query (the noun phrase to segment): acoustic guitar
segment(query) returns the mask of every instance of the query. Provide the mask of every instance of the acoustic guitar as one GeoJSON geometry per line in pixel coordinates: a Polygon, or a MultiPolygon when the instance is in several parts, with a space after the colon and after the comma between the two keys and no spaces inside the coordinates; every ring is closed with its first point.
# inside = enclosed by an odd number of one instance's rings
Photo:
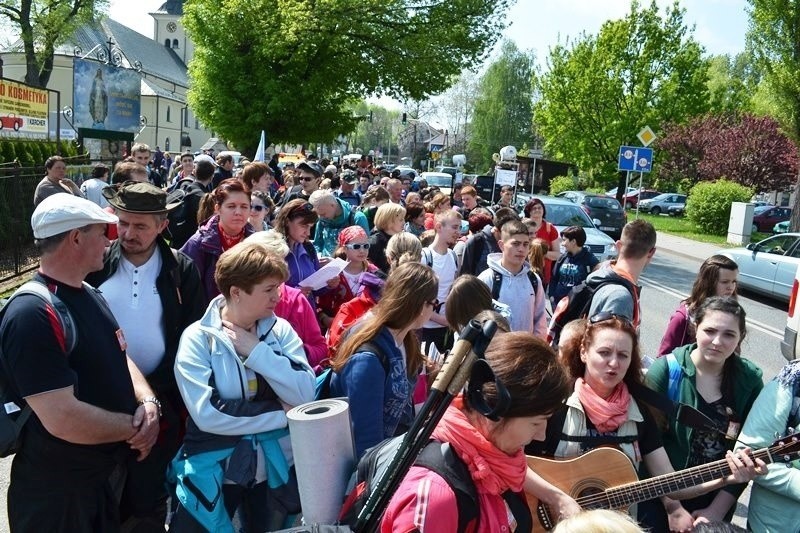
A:
{"type": "MultiPolygon", "coordinates": [[[[575,499],[583,509],[614,509],[625,510],[637,503],[666,495],[711,481],[723,478],[731,474],[731,469],[725,459],[640,481],[631,461],[624,453],[614,448],[598,448],[576,458],[567,460],[554,460],[530,456],[526,457],[528,464],[537,474],[575,499]]],[[[770,447],[751,452],[753,458],[762,460],[766,463],[789,463],[800,457],[800,433],[776,440],[770,447]]],[[[550,531],[555,526],[558,517],[552,516],[548,506],[531,495],[527,494],[528,503],[534,518],[534,532],[550,531]]]]}

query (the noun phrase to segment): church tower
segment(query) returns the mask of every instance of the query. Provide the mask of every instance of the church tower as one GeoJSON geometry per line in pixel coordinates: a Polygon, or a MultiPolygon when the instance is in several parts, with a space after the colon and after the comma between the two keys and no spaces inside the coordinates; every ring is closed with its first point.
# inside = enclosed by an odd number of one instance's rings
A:
{"type": "Polygon", "coordinates": [[[150,14],[154,19],[154,40],[162,45],[172,49],[181,59],[185,65],[188,65],[193,56],[194,49],[193,44],[189,38],[182,23],[183,7],[185,0],[166,0],[158,10],[150,14]]]}

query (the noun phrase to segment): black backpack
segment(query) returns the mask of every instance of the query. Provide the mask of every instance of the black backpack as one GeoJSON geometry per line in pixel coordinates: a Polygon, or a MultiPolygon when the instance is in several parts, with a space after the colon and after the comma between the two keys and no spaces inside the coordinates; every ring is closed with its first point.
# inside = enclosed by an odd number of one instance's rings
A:
{"type": "MultiPolygon", "coordinates": [[[[13,389],[8,380],[10,373],[4,355],[0,352],[0,403],[4,408],[0,410],[0,457],[6,457],[17,452],[22,444],[21,432],[31,413],[31,408],[13,389]]],[[[23,294],[31,294],[37,296],[52,307],[58,318],[64,332],[64,344],[68,356],[73,351],[77,343],[77,332],[75,323],[66,305],[42,283],[34,279],[25,283],[9,298],[2,302],[0,310],[0,322],[1,322],[8,304],[16,297],[23,294]]],[[[96,290],[85,284],[85,289],[96,290]]]]}
{"type": "Polygon", "coordinates": [[[170,246],[175,249],[180,249],[192,236],[197,231],[198,225],[197,218],[200,202],[206,193],[204,189],[192,180],[188,183],[184,183],[175,191],[170,194],[170,201],[182,198],[182,204],[168,213],[167,215],[169,222],[168,230],[171,236],[170,246]]]}
{"type": "Polygon", "coordinates": [[[547,340],[553,347],[557,347],[562,329],[565,325],[573,320],[587,317],[595,293],[601,288],[607,285],[622,285],[629,291],[636,307],[637,303],[636,287],[626,278],[614,273],[613,277],[600,279],[600,280],[588,278],[580,284],[573,287],[568,294],[561,299],[555,307],[549,327],[547,340]]]}
{"type": "MultiPolygon", "coordinates": [[[[499,301],[499,297],[504,275],[495,270],[492,270],[493,276],[491,292],[493,299],[499,301]]],[[[538,276],[532,271],[528,269],[527,275],[534,292],[534,297],[538,287],[538,276]]]]}
{"type": "MultiPolygon", "coordinates": [[[[479,505],[476,487],[465,464],[457,455],[449,444],[431,440],[422,450],[413,465],[424,467],[440,475],[448,484],[455,494],[458,511],[458,532],[477,531],[477,527],[473,526],[479,518],[479,505]]],[[[367,450],[358,462],[355,474],[355,485],[344,502],[339,519],[340,524],[354,526],[358,517],[375,485],[383,475],[406,435],[401,435],[386,440],[367,450]]]]}

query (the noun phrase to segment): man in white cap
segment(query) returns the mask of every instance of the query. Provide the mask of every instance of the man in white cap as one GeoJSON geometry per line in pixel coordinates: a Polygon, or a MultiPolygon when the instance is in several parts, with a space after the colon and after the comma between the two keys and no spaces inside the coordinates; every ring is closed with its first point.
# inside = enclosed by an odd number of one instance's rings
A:
{"type": "Polygon", "coordinates": [[[19,532],[46,531],[90,532],[119,530],[117,505],[109,484],[110,476],[132,451],[142,461],[149,453],[158,436],[160,404],[135,364],[126,355],[125,336],[98,291],[82,283],[87,274],[103,267],[103,253],[109,242],[105,236],[106,224],[117,222],[117,217],[88,200],[63,193],[43,199],[30,218],[36,244],[41,252],[40,268],[34,279],[43,285],[64,304],[71,317],[77,344],[69,351],[65,342],[66,330],[52,306],[36,295],[21,294],[7,304],[0,322],[0,371],[22,407],[27,403],[33,412],[24,427],[21,448],[13,459],[7,502],[10,530],[19,532]]]}

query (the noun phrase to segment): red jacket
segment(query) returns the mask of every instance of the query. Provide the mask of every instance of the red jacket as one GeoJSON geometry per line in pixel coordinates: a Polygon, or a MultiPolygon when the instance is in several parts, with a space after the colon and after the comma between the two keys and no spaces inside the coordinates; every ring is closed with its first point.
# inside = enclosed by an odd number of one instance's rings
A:
{"type": "Polygon", "coordinates": [[[281,288],[281,297],[275,309],[275,315],[288,321],[297,334],[302,340],[308,361],[312,368],[320,364],[327,356],[327,348],[324,337],[322,336],[315,312],[312,308],[308,300],[299,289],[283,284],[281,288]]]}
{"type": "Polygon", "coordinates": [[[344,332],[373,307],[378,303],[372,296],[370,289],[366,288],[359,296],[344,303],[340,306],[328,330],[328,357],[332,358],[336,353],[341,339],[344,332]]]}

